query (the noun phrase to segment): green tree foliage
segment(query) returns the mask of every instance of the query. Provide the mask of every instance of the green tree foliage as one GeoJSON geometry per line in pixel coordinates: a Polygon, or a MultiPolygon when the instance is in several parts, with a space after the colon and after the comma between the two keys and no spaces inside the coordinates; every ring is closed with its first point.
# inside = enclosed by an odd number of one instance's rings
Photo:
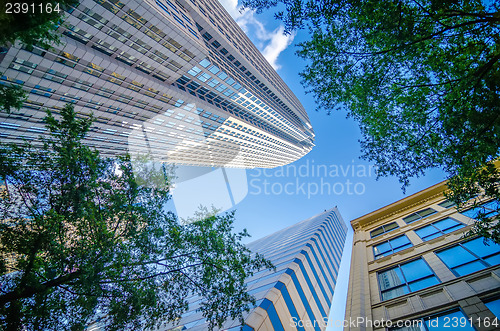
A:
{"type": "Polygon", "coordinates": [[[46,121],[50,134],[42,139],[43,147],[0,145],[0,175],[4,181],[0,195],[0,328],[8,330],[83,330],[84,326],[97,320],[109,330],[144,329],[158,325],[162,322],[176,320],[189,307],[186,299],[191,293],[206,298],[201,307],[212,326],[219,325],[227,318],[239,319],[255,300],[246,291],[244,280],[258,269],[270,267],[270,263],[261,256],[252,254],[240,241],[247,233],[232,233],[233,214],[212,215],[191,224],[181,225],[172,213],[165,211],[165,204],[169,198],[167,185],[154,183],[166,183],[163,174],[147,166],[133,168],[128,158],[116,160],[102,159],[97,152],[81,143],[91,125],[91,119],[77,119],[72,105],[68,105],[62,110],[59,121],[49,111],[46,121]]]}
{"type": "Polygon", "coordinates": [[[8,113],[15,109],[19,110],[21,108],[24,101],[26,97],[26,93],[22,89],[22,88],[18,86],[0,85],[0,111],[4,111],[8,113]]]}
{"type": "MultiPolygon", "coordinates": [[[[36,45],[46,48],[51,47],[54,43],[58,44],[60,41],[60,35],[54,31],[61,25],[64,19],[65,8],[77,4],[78,0],[33,0],[21,2],[1,0],[0,3],[0,52],[4,52],[9,47],[17,41],[28,47],[36,45]]],[[[15,86],[7,85],[0,85],[0,110],[9,113],[14,109],[20,109],[26,96],[21,89],[15,86]]]]}
{"type": "Polygon", "coordinates": [[[54,43],[59,43],[60,37],[55,31],[59,25],[61,25],[64,19],[64,10],[70,6],[77,4],[78,0],[29,0],[31,1],[21,2],[9,1],[0,1],[0,46],[5,46],[9,44],[13,44],[17,41],[29,46],[36,45],[48,48],[54,43]]]}
{"type": "MultiPolygon", "coordinates": [[[[405,188],[412,177],[423,175],[427,169],[441,167],[451,179],[449,197],[461,205],[478,192],[486,190],[491,197],[500,197],[497,182],[500,173],[491,163],[499,157],[500,137],[500,11],[499,1],[461,0],[452,1],[434,0],[359,1],[347,0],[273,0],[269,1],[247,0],[243,4],[259,11],[274,7],[280,8],[276,16],[283,21],[288,32],[297,28],[309,28],[311,38],[300,44],[298,55],[307,60],[307,66],[301,74],[304,84],[314,95],[319,107],[328,110],[343,109],[359,123],[362,135],[361,143],[364,158],[377,164],[380,176],[397,176],[405,188]]],[[[493,232],[492,223],[488,222],[489,233],[482,231],[488,238],[493,232]]]]}

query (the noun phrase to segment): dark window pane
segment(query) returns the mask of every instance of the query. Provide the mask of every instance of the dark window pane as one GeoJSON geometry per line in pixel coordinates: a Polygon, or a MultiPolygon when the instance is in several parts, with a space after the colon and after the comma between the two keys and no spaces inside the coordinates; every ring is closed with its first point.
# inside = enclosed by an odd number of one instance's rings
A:
{"type": "Polygon", "coordinates": [[[408,224],[409,224],[415,221],[420,219],[421,217],[415,214],[411,215],[407,217],[403,218],[403,222],[404,221],[408,224]]]}
{"type": "Polygon", "coordinates": [[[380,229],[377,229],[371,232],[371,236],[372,238],[382,234],[384,232],[383,228],[378,228],[380,229]]]}
{"type": "Polygon", "coordinates": [[[455,203],[451,201],[446,200],[443,202],[439,203],[439,207],[440,206],[444,208],[449,208],[456,205],[455,204],[455,203]]]}
{"type": "Polygon", "coordinates": [[[417,212],[418,216],[419,214],[421,218],[424,218],[433,214],[437,212],[436,211],[430,208],[417,212]]]}
{"type": "Polygon", "coordinates": [[[387,225],[384,226],[386,232],[390,231],[394,229],[398,228],[398,227],[397,223],[393,222],[394,223],[391,223],[387,225]]]}

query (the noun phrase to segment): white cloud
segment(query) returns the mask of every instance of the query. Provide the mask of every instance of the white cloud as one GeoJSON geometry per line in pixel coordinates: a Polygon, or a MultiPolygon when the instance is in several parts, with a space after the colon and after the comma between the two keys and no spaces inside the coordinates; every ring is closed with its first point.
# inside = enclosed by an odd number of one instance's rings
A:
{"type": "Polygon", "coordinates": [[[284,27],[281,25],[273,31],[268,31],[263,23],[256,17],[255,12],[250,10],[240,11],[240,7],[238,7],[238,0],[220,0],[220,2],[241,28],[250,38],[273,68],[277,70],[282,67],[278,63],[278,57],[293,41],[295,34],[287,35],[283,35],[284,27]]]}
{"type": "Polygon", "coordinates": [[[236,0],[219,0],[219,1],[232,17],[234,18],[239,14],[238,5],[238,1],[236,0]]]}
{"type": "Polygon", "coordinates": [[[268,45],[262,50],[263,55],[275,70],[282,68],[277,62],[279,56],[292,42],[294,38],[295,34],[285,35],[283,34],[284,30],[284,26],[280,26],[271,34],[272,36],[270,41],[268,45]]]}

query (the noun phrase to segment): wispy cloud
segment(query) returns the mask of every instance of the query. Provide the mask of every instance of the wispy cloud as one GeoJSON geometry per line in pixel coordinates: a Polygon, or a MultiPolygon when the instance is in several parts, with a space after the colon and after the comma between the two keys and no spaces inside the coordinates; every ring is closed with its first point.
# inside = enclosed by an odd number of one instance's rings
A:
{"type": "Polygon", "coordinates": [[[272,36],[270,41],[266,47],[262,51],[263,55],[276,71],[282,67],[277,63],[279,55],[291,44],[294,38],[295,33],[288,35],[283,35],[284,27],[280,26],[271,34],[272,36]]]}
{"type": "Polygon", "coordinates": [[[220,0],[221,3],[245,33],[247,33],[262,54],[275,70],[279,70],[281,66],[278,62],[278,57],[293,41],[295,34],[287,35],[283,35],[284,27],[280,25],[279,27],[272,31],[267,30],[264,24],[257,17],[254,11],[249,10],[241,11],[237,0],[220,0]]]}

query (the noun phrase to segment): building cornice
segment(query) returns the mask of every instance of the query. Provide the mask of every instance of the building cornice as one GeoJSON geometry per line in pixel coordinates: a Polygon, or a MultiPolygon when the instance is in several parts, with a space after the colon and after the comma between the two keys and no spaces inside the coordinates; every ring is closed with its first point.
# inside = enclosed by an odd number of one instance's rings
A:
{"type": "Polygon", "coordinates": [[[446,185],[447,181],[443,181],[421,191],[397,201],[384,207],[378,209],[370,213],[355,219],[350,222],[354,230],[361,228],[403,212],[407,210],[423,204],[438,197],[443,195],[443,193],[446,189],[446,185]]]}

